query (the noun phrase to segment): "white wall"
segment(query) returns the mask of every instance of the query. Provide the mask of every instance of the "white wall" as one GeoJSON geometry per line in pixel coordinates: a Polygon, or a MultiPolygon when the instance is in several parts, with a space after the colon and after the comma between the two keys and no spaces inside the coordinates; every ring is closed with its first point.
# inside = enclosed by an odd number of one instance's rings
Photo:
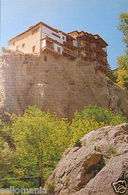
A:
{"type": "MultiPolygon", "coordinates": [[[[61,33],[62,32],[57,32],[49,28],[44,25],[42,25],[42,39],[43,39],[47,36],[54,40],[58,41],[59,43],[63,44],[64,41],[66,41],[66,36],[61,33]],[[56,34],[57,36],[53,35],[56,34]],[[60,37],[57,37],[58,35],[60,37]]],[[[58,46],[60,49],[60,53],[61,55],[63,50],[62,46],[58,45],[60,44],[54,43],[54,49],[57,53],[58,51],[58,46]]],[[[42,40],[42,48],[46,46],[46,40],[42,40]]]]}
{"type": "Polygon", "coordinates": [[[66,36],[59,32],[57,32],[49,28],[44,25],[42,25],[42,38],[46,38],[44,37],[48,36],[53,39],[61,43],[62,45],[65,40],[66,42],[66,36]],[[52,34],[53,33],[60,37],[61,38],[59,38],[52,34]],[[64,40],[63,38],[64,36],[64,40]]]}
{"type": "Polygon", "coordinates": [[[42,40],[42,48],[45,47],[46,47],[46,40],[44,40],[46,39],[42,40]]]}

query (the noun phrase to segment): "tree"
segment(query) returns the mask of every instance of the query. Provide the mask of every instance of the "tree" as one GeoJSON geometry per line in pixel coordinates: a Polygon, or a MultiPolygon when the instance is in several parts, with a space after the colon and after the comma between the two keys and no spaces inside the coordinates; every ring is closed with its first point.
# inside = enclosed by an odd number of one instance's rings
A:
{"type": "Polygon", "coordinates": [[[118,59],[118,84],[123,88],[127,90],[128,90],[128,55],[126,52],[124,56],[120,56],[118,59]]]}
{"type": "MultiPolygon", "coordinates": [[[[66,119],[58,119],[58,117],[54,115],[53,117],[50,113],[45,113],[40,110],[35,106],[33,107],[29,107],[29,109],[25,112],[23,116],[18,117],[15,115],[12,116],[12,125],[11,129],[12,131],[12,135],[15,141],[17,153],[16,162],[16,166],[18,167],[22,167],[17,170],[17,174],[21,177],[26,177],[35,175],[36,176],[40,175],[39,176],[39,186],[44,186],[45,179],[48,177],[51,172],[55,167],[65,149],[69,144],[70,136],[69,137],[68,123],[66,119]]],[[[33,184],[37,186],[37,183],[33,184]]]]}
{"type": "MultiPolygon", "coordinates": [[[[127,90],[128,90],[128,49],[125,50],[125,52],[124,56],[122,56],[118,57],[118,84],[123,88],[127,90]]],[[[126,48],[128,47],[128,15],[127,13],[123,13],[121,14],[120,15],[120,20],[119,31],[120,29],[123,33],[124,37],[122,41],[126,44],[126,48]]]]}
{"type": "Polygon", "coordinates": [[[126,13],[121,13],[120,15],[120,19],[119,30],[121,30],[123,32],[124,36],[123,40],[122,40],[126,45],[127,48],[128,46],[128,14],[126,13]]]}

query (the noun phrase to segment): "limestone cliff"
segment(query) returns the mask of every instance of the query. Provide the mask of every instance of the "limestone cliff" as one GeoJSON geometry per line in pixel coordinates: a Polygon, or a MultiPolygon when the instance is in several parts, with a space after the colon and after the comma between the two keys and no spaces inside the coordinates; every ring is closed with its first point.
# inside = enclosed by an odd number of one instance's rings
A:
{"type": "Polygon", "coordinates": [[[49,53],[44,53],[40,56],[27,54],[18,53],[10,51],[6,51],[6,52],[0,55],[0,91],[1,107],[10,113],[22,114],[28,105],[35,105],[35,104],[45,111],[50,110],[50,112],[55,112],[61,117],[65,117],[72,118],[74,111],[78,110],[79,111],[89,104],[96,104],[103,107],[110,107],[115,110],[122,111],[126,114],[128,114],[128,96],[125,91],[116,86],[107,84],[104,73],[98,68],[99,66],[96,61],[91,62],[83,60],[79,58],[73,60],[62,56],[55,56],[49,53]]]}
{"type": "Polygon", "coordinates": [[[114,127],[110,126],[104,127],[98,130],[90,132],[81,139],[81,146],[79,147],[69,148],[64,154],[62,158],[53,173],[49,179],[49,183],[55,186],[55,195],[109,195],[120,194],[127,194],[128,192],[127,186],[128,182],[128,123],[118,125],[114,127]]]}

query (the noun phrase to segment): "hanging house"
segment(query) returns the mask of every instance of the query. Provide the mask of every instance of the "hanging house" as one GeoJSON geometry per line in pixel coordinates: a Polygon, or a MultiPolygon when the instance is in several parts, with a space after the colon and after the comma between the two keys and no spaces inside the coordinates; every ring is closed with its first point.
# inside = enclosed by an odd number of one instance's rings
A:
{"type": "Polygon", "coordinates": [[[104,67],[107,66],[107,50],[106,48],[108,45],[98,34],[94,35],[91,34],[83,31],[80,32],[76,30],[72,32],[68,33],[65,33],[57,29],[55,29],[46,24],[42,22],[41,22],[33,26],[29,27],[29,29],[13,38],[9,41],[9,49],[12,50],[19,51],[25,53],[40,54],[45,51],[51,52],[55,55],[59,55],[66,56],[72,58],[78,58],[78,57],[91,61],[96,61],[104,66],[104,67]]]}

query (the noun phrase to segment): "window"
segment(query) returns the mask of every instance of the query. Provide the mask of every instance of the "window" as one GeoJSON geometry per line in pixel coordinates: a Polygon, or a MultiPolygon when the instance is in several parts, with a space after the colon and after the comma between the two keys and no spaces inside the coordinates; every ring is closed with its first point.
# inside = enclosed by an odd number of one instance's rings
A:
{"type": "Polygon", "coordinates": [[[80,40],[78,40],[78,47],[80,47],[80,40]]]}
{"type": "Polygon", "coordinates": [[[82,51],[78,50],[78,56],[81,57],[81,52],[82,51]]]}
{"type": "Polygon", "coordinates": [[[36,52],[35,51],[36,46],[33,46],[32,48],[32,52],[36,52]]]}
{"type": "Polygon", "coordinates": [[[15,46],[15,40],[13,43],[13,46],[15,46]]]}
{"type": "Polygon", "coordinates": [[[60,36],[55,34],[56,33],[53,33],[51,34],[59,38],[60,38],[60,36]]]}
{"type": "Polygon", "coordinates": [[[23,49],[25,47],[25,43],[23,43],[22,46],[23,49]]]}
{"type": "Polygon", "coordinates": [[[44,61],[47,61],[47,56],[44,56],[44,61]]]}
{"type": "Polygon", "coordinates": [[[63,35],[63,40],[65,40],[65,37],[63,35]]]}

